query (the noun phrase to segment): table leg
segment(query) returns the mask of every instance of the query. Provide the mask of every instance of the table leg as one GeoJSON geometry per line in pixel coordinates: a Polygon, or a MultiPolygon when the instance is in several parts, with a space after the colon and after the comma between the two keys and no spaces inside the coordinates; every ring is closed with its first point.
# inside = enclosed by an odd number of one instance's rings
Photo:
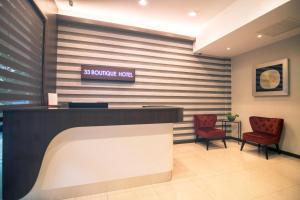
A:
{"type": "Polygon", "coordinates": [[[238,145],[241,139],[241,122],[239,122],[238,125],[238,145]]]}
{"type": "Polygon", "coordinates": [[[223,125],[223,121],[221,121],[222,123],[222,130],[224,130],[223,125]]]}
{"type": "Polygon", "coordinates": [[[227,122],[225,121],[224,122],[224,126],[225,136],[226,138],[226,126],[227,122]]]}
{"type": "Polygon", "coordinates": [[[242,122],[240,122],[240,141],[242,138],[242,122]]]}

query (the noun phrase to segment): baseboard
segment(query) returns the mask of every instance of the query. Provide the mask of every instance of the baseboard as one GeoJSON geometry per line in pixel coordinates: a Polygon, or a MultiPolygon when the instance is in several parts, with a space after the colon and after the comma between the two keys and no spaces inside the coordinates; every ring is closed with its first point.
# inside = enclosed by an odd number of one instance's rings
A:
{"type": "MultiPolygon", "coordinates": [[[[190,143],[195,143],[195,139],[187,139],[183,140],[176,140],[178,141],[174,140],[173,143],[173,144],[177,144],[190,143]]],[[[206,141],[206,140],[202,138],[198,138],[197,141],[198,142],[206,141]]]]}
{"type": "MultiPolygon", "coordinates": [[[[289,152],[288,151],[280,150],[282,154],[292,157],[300,159],[300,155],[289,152]]],[[[228,136],[227,139],[232,139],[237,141],[241,141],[240,142],[242,141],[238,138],[230,136],[228,136]]],[[[273,147],[268,147],[268,149],[272,151],[277,152],[277,149],[273,147]]],[[[250,142],[246,142],[246,143],[254,146],[258,146],[257,144],[250,142]]]]}
{"type": "MultiPolygon", "coordinates": [[[[187,139],[183,140],[176,140],[178,141],[174,140],[173,143],[173,144],[177,144],[190,143],[195,143],[195,139],[187,139]]],[[[203,138],[199,138],[198,137],[197,142],[204,142],[207,141],[203,138]]],[[[226,139],[233,139],[229,136],[226,136],[226,139]]],[[[221,140],[219,139],[210,139],[213,140],[221,140]]]]}
{"type": "MultiPolygon", "coordinates": [[[[177,144],[190,143],[194,143],[195,141],[195,139],[186,139],[188,140],[183,140],[173,141],[173,144],[177,144]]],[[[300,155],[289,152],[282,150],[280,150],[282,154],[292,157],[300,159],[300,155]]],[[[230,139],[235,140],[241,142],[242,140],[238,138],[231,136],[226,136],[226,139],[230,139]]],[[[270,147],[268,147],[269,150],[277,152],[276,148],[270,147]]],[[[254,146],[258,146],[257,144],[249,142],[246,142],[246,143],[254,146]]],[[[200,137],[198,140],[199,141],[201,141],[200,137]]]]}
{"type": "Polygon", "coordinates": [[[194,143],[195,141],[195,139],[186,139],[184,140],[175,140],[174,139],[173,144],[179,144],[190,143],[194,143]]]}
{"type": "Polygon", "coordinates": [[[238,141],[242,141],[238,139],[238,138],[230,136],[226,136],[226,139],[232,139],[238,141]]]}

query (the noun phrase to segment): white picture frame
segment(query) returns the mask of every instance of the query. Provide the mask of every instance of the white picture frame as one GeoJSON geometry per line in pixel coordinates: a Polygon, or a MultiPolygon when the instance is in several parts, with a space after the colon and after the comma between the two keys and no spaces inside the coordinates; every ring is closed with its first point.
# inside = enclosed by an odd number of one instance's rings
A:
{"type": "Polygon", "coordinates": [[[252,83],[252,92],[253,96],[284,96],[289,95],[289,65],[288,58],[283,58],[285,59],[276,60],[271,62],[267,62],[262,64],[255,65],[253,66],[252,83]]]}

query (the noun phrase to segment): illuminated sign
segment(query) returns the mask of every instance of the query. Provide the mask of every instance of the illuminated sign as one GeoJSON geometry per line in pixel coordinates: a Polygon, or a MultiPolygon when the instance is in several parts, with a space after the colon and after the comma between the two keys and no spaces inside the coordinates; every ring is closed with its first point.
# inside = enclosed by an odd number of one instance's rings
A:
{"type": "Polygon", "coordinates": [[[93,65],[82,65],[81,68],[81,80],[96,80],[109,81],[128,82],[135,82],[135,69],[130,68],[116,67],[97,66],[93,65]]]}

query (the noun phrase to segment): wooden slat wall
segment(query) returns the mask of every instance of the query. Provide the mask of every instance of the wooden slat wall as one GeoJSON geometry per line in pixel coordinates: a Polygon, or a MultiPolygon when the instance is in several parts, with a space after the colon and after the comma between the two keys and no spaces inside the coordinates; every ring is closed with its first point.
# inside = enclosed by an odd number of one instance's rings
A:
{"type": "Polygon", "coordinates": [[[58,32],[57,87],[58,99],[61,103],[74,101],[79,102],[109,102],[110,107],[140,107],[144,105],[158,105],[178,106],[184,108],[184,122],[175,125],[174,130],[174,140],[185,140],[194,138],[193,131],[193,124],[192,120],[194,114],[209,113],[213,113],[218,114],[218,120],[224,118],[224,114],[231,110],[231,69],[229,60],[201,56],[192,54],[192,41],[185,41],[181,39],[162,37],[102,27],[98,27],[76,23],[71,23],[64,21],[59,21],[58,32]],[[128,67],[136,69],[136,82],[133,84],[98,82],[81,82],[80,77],[80,72],[81,64],[92,64],[108,66],[128,67]]]}

